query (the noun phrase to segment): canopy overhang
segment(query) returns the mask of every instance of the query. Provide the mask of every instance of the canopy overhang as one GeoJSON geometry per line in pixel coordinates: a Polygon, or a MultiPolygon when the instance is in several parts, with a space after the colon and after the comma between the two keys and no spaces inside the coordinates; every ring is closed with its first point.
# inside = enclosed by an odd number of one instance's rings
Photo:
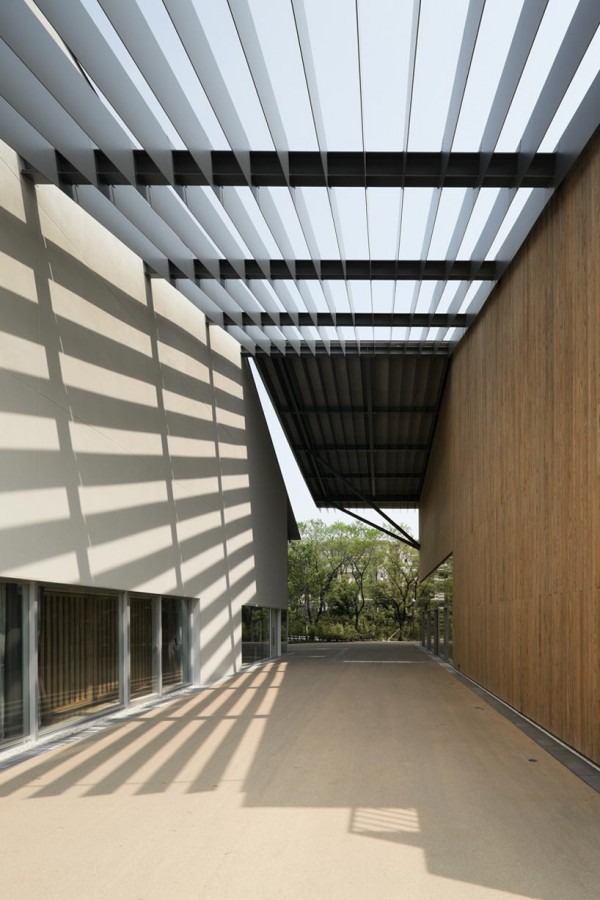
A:
{"type": "Polygon", "coordinates": [[[38,184],[59,186],[143,259],[149,275],[167,278],[213,322],[228,330],[256,361],[317,505],[417,506],[452,350],[475,319],[550,198],[600,123],[600,4],[595,0],[517,0],[401,1],[390,5],[377,0],[296,0],[275,4],[252,0],[217,0],[203,5],[186,0],[14,0],[0,9],[0,136],[22,156],[24,174],[38,184]]]}

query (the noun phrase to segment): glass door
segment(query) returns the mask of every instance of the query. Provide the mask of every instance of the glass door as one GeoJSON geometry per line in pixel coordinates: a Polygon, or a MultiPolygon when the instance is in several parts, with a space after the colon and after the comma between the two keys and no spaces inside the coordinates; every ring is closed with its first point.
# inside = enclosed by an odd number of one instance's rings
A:
{"type": "Polygon", "coordinates": [[[134,698],[158,692],[158,670],[156,657],[154,633],[155,629],[153,612],[154,606],[152,597],[131,597],[130,602],[130,696],[134,698]]]}

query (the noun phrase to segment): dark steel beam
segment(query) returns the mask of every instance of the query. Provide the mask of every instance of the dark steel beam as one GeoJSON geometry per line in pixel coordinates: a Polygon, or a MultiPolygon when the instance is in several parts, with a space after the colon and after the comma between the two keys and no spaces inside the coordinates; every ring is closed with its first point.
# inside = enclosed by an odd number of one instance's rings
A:
{"type": "MultiPolygon", "coordinates": [[[[212,151],[210,155],[212,176],[210,180],[188,150],[172,150],[173,181],[169,181],[146,150],[132,150],[136,186],[157,186],[172,185],[203,186],[209,184],[221,186],[302,186],[413,187],[484,187],[507,188],[515,187],[548,188],[556,185],[557,154],[539,153],[532,156],[515,153],[446,153],[308,152],[290,151],[289,156],[289,181],[283,170],[279,154],[274,151],[249,151],[249,182],[234,151],[212,151]]],[[[123,185],[132,183],[102,151],[96,150],[96,183],[108,185],[123,185]]],[[[89,179],[57,152],[58,177],[68,184],[88,184],[89,179]]],[[[25,172],[35,179],[36,169],[28,165],[25,172]]]]}
{"type": "Polygon", "coordinates": [[[405,507],[408,508],[414,508],[418,507],[420,498],[415,492],[408,494],[387,494],[381,497],[377,496],[373,498],[374,503],[358,500],[356,496],[352,494],[341,495],[336,493],[337,495],[313,494],[313,498],[317,506],[321,508],[340,505],[347,506],[351,506],[355,508],[379,508],[397,509],[405,507]]]}
{"type": "MultiPolygon", "coordinates": [[[[315,453],[323,452],[366,453],[370,452],[370,447],[365,444],[347,444],[324,444],[309,446],[299,446],[294,449],[298,452],[315,453]]],[[[376,453],[420,452],[425,452],[429,450],[429,445],[424,443],[418,444],[375,444],[374,449],[376,453]]]]}
{"type": "MultiPolygon", "coordinates": [[[[308,405],[301,404],[280,408],[280,413],[302,416],[308,414],[328,415],[334,413],[363,415],[369,413],[369,408],[365,406],[342,405],[338,406],[326,405],[308,405]]],[[[416,414],[435,414],[438,410],[437,406],[397,404],[393,405],[373,405],[370,410],[374,414],[399,414],[403,413],[416,414]]]]}
{"type": "Polygon", "coordinates": [[[333,507],[367,525],[417,550],[420,549],[420,545],[414,540],[409,540],[405,537],[397,533],[391,531],[378,524],[374,523],[353,511],[348,509],[343,506],[337,504],[333,504],[333,507]]]}
{"type": "MultiPolygon", "coordinates": [[[[472,323],[473,317],[462,314],[435,313],[430,315],[426,313],[332,313],[328,312],[312,314],[308,313],[263,313],[259,314],[258,318],[247,313],[242,313],[241,321],[242,327],[260,324],[260,326],[290,326],[305,327],[309,326],[358,327],[467,327],[472,323]]],[[[225,315],[225,325],[239,326],[238,322],[225,315]]]]}
{"type": "MultiPolygon", "coordinates": [[[[386,280],[390,281],[405,280],[459,280],[463,281],[478,280],[497,281],[502,271],[495,261],[477,260],[344,260],[281,260],[273,259],[259,262],[248,259],[235,264],[227,260],[218,260],[219,278],[223,280],[233,279],[258,280],[334,280],[386,280]]],[[[196,280],[213,279],[215,275],[198,259],[193,260],[196,280]]],[[[175,281],[189,277],[172,262],[170,266],[171,278],[175,281]]]]}
{"type": "Polygon", "coordinates": [[[383,356],[444,356],[448,357],[451,353],[454,345],[447,342],[423,342],[395,341],[391,343],[384,341],[345,341],[344,343],[331,341],[328,346],[318,342],[314,348],[304,343],[297,349],[289,343],[283,352],[274,346],[268,351],[258,347],[253,351],[242,349],[242,355],[254,357],[268,356],[276,358],[315,356],[358,356],[364,354],[383,356]]]}
{"type": "MultiPolygon", "coordinates": [[[[307,476],[307,478],[318,478],[324,481],[339,480],[348,481],[360,479],[365,480],[371,480],[371,473],[367,472],[344,472],[346,473],[326,474],[319,474],[319,476],[307,476]]],[[[414,479],[420,479],[422,476],[422,472],[386,473],[376,473],[373,476],[375,480],[380,479],[391,480],[414,479]]]]}
{"type": "MultiPolygon", "coordinates": [[[[394,528],[412,542],[416,549],[419,549],[419,545],[415,542],[413,537],[410,535],[379,507],[375,499],[375,495],[368,497],[358,490],[351,480],[344,477],[320,457],[314,455],[313,458],[319,468],[323,468],[328,472],[336,479],[342,481],[347,488],[362,502],[365,503],[377,512],[394,528]]],[[[341,502],[337,497],[337,503],[341,502]]]]}

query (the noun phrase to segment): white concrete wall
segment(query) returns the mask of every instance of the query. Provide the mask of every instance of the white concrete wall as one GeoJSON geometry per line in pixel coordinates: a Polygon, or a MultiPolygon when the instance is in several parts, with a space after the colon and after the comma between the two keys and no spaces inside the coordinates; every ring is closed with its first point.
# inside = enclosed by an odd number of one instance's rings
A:
{"type": "Polygon", "coordinates": [[[240,665],[240,603],[286,607],[286,494],[249,372],[242,362],[239,345],[219,328],[206,326],[203,314],[166,282],[145,278],[142,262],[55,187],[35,187],[20,178],[15,153],[0,144],[0,576],[201,598],[201,677],[204,682],[240,665]]]}

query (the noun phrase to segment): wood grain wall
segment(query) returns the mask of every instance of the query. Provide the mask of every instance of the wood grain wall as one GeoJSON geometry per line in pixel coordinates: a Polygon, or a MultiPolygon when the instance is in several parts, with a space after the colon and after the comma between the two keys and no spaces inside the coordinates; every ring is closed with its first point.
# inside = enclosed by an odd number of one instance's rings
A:
{"type": "Polygon", "coordinates": [[[454,553],[455,661],[462,671],[586,756],[600,763],[600,141],[595,138],[558,192],[453,358],[426,478],[421,505],[421,571],[423,576],[450,553],[454,553]]]}

